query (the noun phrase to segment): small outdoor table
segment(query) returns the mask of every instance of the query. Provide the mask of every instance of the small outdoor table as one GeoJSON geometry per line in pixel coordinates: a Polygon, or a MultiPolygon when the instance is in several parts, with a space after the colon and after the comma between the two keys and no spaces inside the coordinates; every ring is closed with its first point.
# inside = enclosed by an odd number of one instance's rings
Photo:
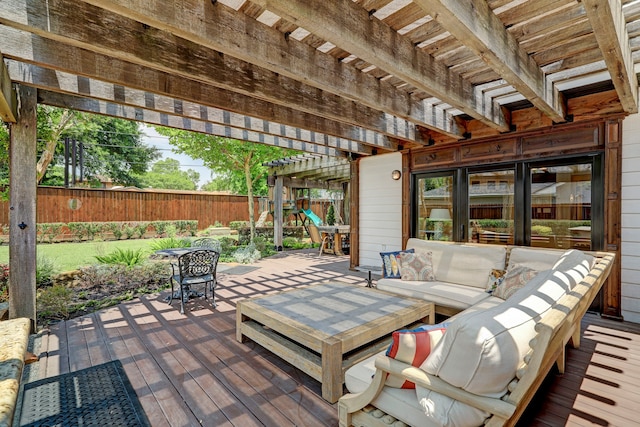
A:
{"type": "Polygon", "coordinates": [[[391,333],[419,321],[433,324],[435,313],[433,302],[403,296],[371,288],[337,282],[328,282],[306,287],[239,301],[236,308],[236,339],[241,342],[249,338],[311,376],[322,384],[322,398],[334,404],[343,394],[344,373],[349,367],[389,346],[391,333]]]}
{"type": "Polygon", "coordinates": [[[333,243],[331,253],[340,256],[344,255],[342,248],[342,239],[344,235],[348,238],[350,231],[350,225],[334,225],[332,226],[319,226],[317,227],[320,233],[325,233],[330,235],[333,243]]]}

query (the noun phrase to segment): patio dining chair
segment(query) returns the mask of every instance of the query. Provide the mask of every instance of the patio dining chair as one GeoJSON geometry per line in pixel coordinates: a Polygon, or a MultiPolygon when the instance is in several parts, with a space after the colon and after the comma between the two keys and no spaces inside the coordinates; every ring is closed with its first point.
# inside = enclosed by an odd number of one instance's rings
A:
{"type": "Polygon", "coordinates": [[[205,248],[214,250],[221,253],[221,245],[219,241],[215,239],[211,238],[200,238],[192,241],[191,246],[192,247],[205,248]]]}
{"type": "Polygon", "coordinates": [[[173,272],[171,279],[171,294],[169,300],[170,305],[175,298],[179,298],[181,306],[180,313],[184,315],[184,303],[195,291],[191,288],[195,285],[204,285],[204,296],[207,300],[207,290],[211,290],[213,307],[216,307],[215,296],[215,289],[217,285],[216,271],[219,257],[219,252],[209,249],[197,249],[184,254],[179,257],[177,265],[172,264],[173,272]],[[178,292],[174,294],[174,281],[178,286],[178,292]]]}
{"type": "Polygon", "coordinates": [[[319,256],[321,256],[323,252],[331,246],[331,236],[326,233],[320,233],[319,229],[315,225],[310,223],[308,226],[308,232],[311,239],[312,243],[320,245],[319,252],[319,256]]]}

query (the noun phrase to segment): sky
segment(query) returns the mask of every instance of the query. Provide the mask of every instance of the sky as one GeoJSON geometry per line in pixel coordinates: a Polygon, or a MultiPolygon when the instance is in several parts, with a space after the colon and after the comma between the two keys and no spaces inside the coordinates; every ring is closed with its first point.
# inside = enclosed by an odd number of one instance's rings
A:
{"type": "Polygon", "coordinates": [[[199,159],[193,159],[187,155],[174,153],[167,137],[158,134],[153,127],[144,124],[140,124],[140,129],[143,134],[142,140],[146,145],[155,147],[159,149],[163,159],[168,158],[172,158],[179,161],[182,170],[192,169],[200,174],[200,180],[198,184],[199,187],[208,182],[211,181],[211,172],[207,167],[203,166],[203,161],[199,159]]]}

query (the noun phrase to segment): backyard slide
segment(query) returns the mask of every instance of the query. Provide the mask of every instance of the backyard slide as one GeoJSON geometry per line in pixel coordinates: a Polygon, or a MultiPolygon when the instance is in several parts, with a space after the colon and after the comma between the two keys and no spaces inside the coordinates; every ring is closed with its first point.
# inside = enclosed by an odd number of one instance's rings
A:
{"type": "Polygon", "coordinates": [[[323,221],[310,209],[302,209],[302,212],[315,224],[313,225],[319,226],[323,225],[323,221]]]}

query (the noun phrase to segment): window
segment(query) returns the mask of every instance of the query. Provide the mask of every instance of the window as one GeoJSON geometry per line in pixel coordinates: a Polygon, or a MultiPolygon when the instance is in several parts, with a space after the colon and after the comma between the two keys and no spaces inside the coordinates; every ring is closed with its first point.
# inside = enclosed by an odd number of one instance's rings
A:
{"type": "Polygon", "coordinates": [[[566,249],[597,250],[602,248],[604,231],[604,184],[601,154],[564,159],[525,161],[482,168],[477,167],[459,168],[435,174],[413,174],[412,235],[423,239],[466,241],[487,244],[514,244],[566,249]]]}

